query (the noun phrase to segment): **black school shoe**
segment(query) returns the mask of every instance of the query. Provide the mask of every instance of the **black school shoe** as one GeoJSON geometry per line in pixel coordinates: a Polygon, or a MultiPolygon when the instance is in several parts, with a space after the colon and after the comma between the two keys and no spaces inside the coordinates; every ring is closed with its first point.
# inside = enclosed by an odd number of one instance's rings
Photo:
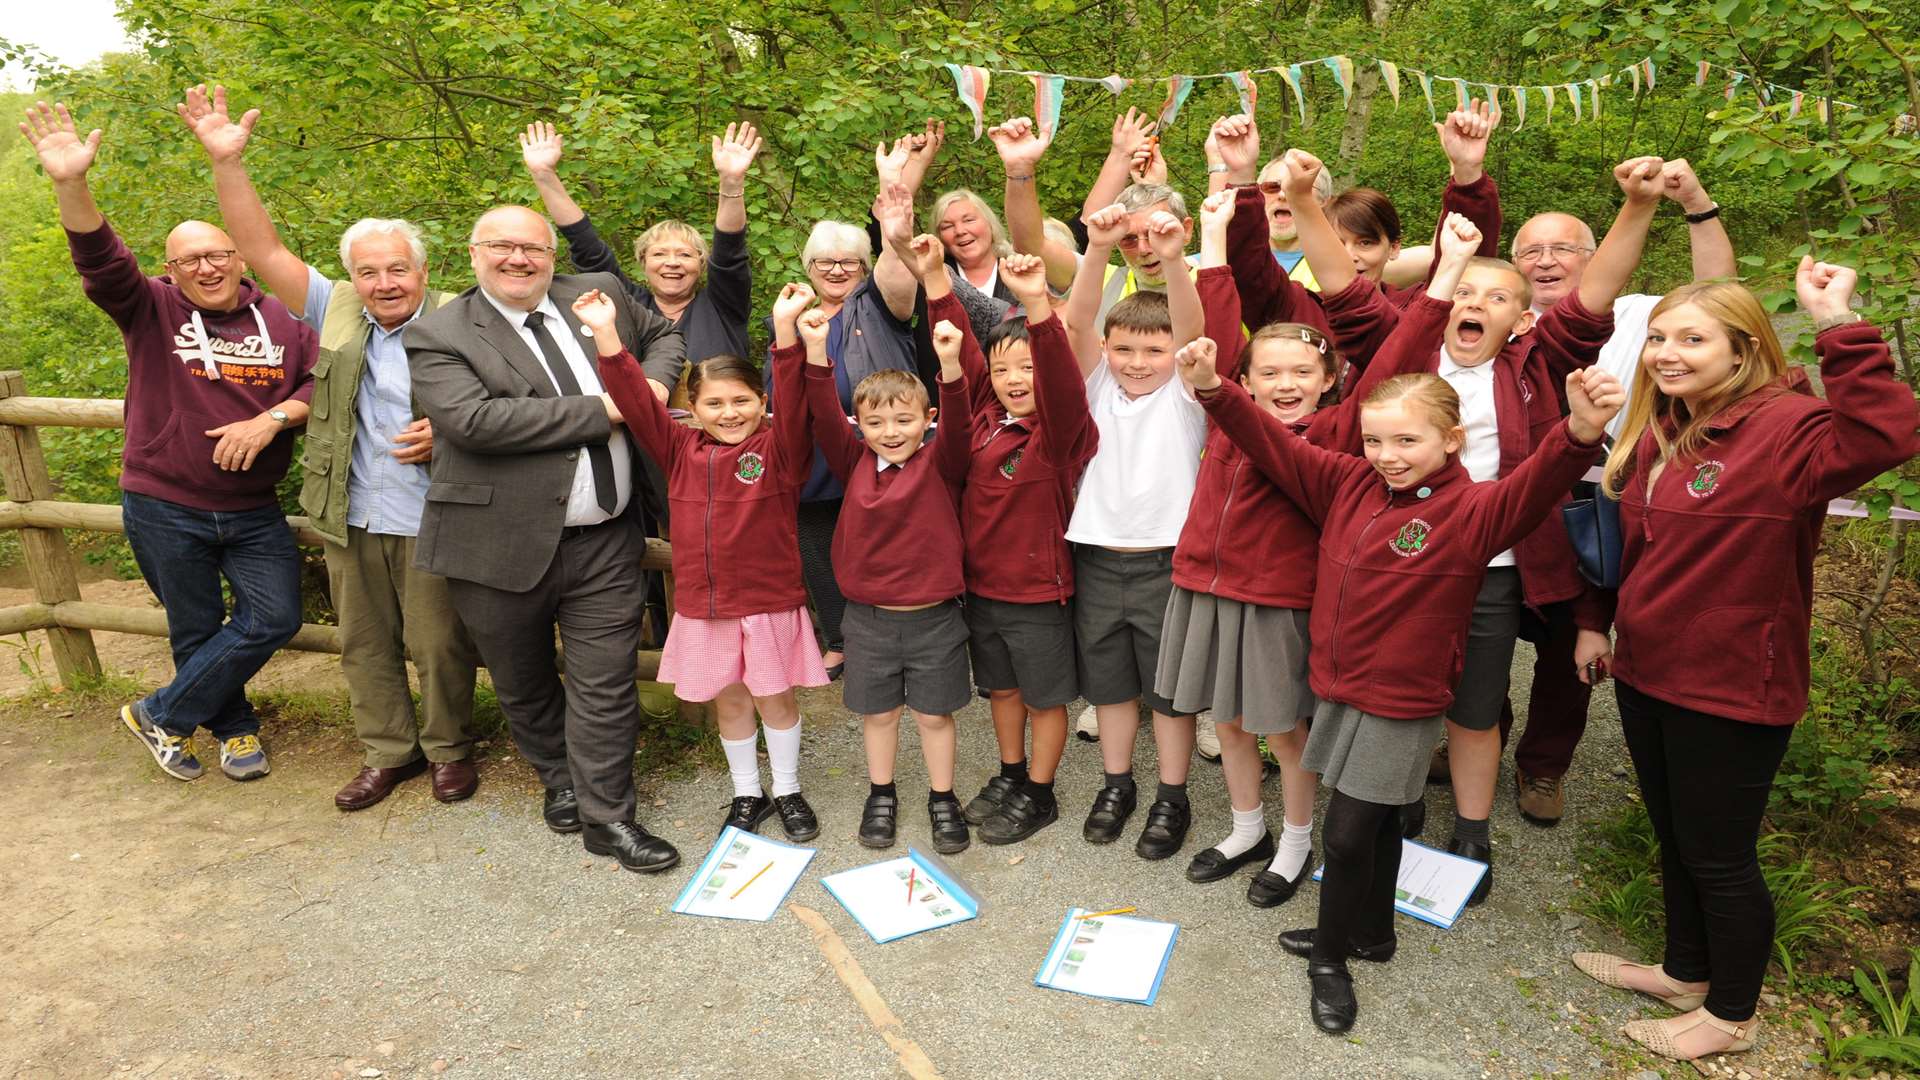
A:
{"type": "Polygon", "coordinates": [[[788,795],[774,797],[773,804],[780,817],[783,828],[789,839],[798,842],[812,839],[819,834],[820,828],[816,815],[801,792],[795,792],[788,795]]]}
{"type": "Polygon", "coordinates": [[[1256,873],[1248,888],[1247,897],[1249,903],[1258,908],[1272,908],[1284,903],[1296,893],[1299,885],[1309,877],[1314,865],[1314,853],[1310,848],[1299,870],[1291,880],[1269,869],[1263,869],[1256,873]]]}
{"type": "MultiPolygon", "coordinates": [[[[1391,961],[1397,949],[1397,937],[1390,936],[1385,942],[1372,945],[1361,945],[1349,941],[1347,957],[1375,963],[1385,963],[1391,961]]],[[[1316,928],[1305,928],[1281,932],[1278,936],[1278,941],[1283,950],[1295,956],[1310,959],[1316,935],[1316,928]]]]}
{"type": "Polygon", "coordinates": [[[732,801],[727,815],[723,823],[723,832],[728,826],[750,833],[755,832],[760,824],[774,811],[773,802],[763,794],[754,796],[737,796],[732,801]]]}
{"type": "Polygon", "coordinates": [[[1403,838],[1411,840],[1419,837],[1424,830],[1427,818],[1427,810],[1423,799],[1402,805],[1400,812],[1403,838]]]}
{"type": "Polygon", "coordinates": [[[993,776],[976,796],[966,804],[964,811],[965,820],[971,825],[980,826],[1002,806],[1010,795],[1019,789],[1021,783],[1004,776],[993,776]]]}
{"type": "Polygon", "coordinates": [[[1190,804],[1173,802],[1169,800],[1156,800],[1149,808],[1146,824],[1136,846],[1136,855],[1151,862],[1168,858],[1179,851],[1185,840],[1190,824],[1190,804]]]}
{"type": "Polygon", "coordinates": [[[1309,964],[1308,971],[1311,988],[1310,1010],[1314,1024],[1327,1034],[1341,1035],[1350,1030],[1357,1019],[1357,1001],[1353,993],[1352,978],[1344,963],[1334,964],[1309,964]]]}
{"type": "Polygon", "coordinates": [[[1089,842],[1097,844],[1111,843],[1119,837],[1127,820],[1136,807],[1137,789],[1107,786],[1097,792],[1083,829],[1083,836],[1089,842]]]}
{"type": "Polygon", "coordinates": [[[898,805],[897,796],[870,794],[864,806],[857,836],[862,845],[871,848],[887,848],[893,846],[896,836],[898,805]]]}
{"type": "Polygon", "coordinates": [[[954,854],[965,850],[970,846],[971,836],[964,814],[957,800],[930,800],[928,806],[934,849],[941,854],[954,854]]]}
{"type": "Polygon", "coordinates": [[[1486,863],[1488,867],[1464,906],[1471,907],[1476,906],[1484,902],[1490,894],[1493,872],[1491,865],[1491,846],[1477,842],[1455,839],[1449,842],[1448,851],[1453,854],[1486,863]]]}
{"type": "Polygon", "coordinates": [[[1044,809],[1025,790],[1013,792],[992,816],[988,817],[979,829],[981,840],[990,845],[1005,845],[1023,841],[1059,819],[1058,800],[1051,801],[1044,809]]]}
{"type": "Polygon", "coordinates": [[[546,788],[543,800],[542,815],[545,822],[552,831],[559,833],[573,833],[581,831],[582,825],[578,811],[578,803],[575,789],[569,788],[546,788]]]}
{"type": "Polygon", "coordinates": [[[1196,855],[1186,872],[1188,880],[1195,883],[1208,883],[1228,877],[1247,865],[1257,862],[1270,862],[1275,854],[1275,843],[1271,832],[1267,831],[1256,845],[1239,855],[1231,857],[1226,856],[1217,848],[1209,848],[1196,855]]]}

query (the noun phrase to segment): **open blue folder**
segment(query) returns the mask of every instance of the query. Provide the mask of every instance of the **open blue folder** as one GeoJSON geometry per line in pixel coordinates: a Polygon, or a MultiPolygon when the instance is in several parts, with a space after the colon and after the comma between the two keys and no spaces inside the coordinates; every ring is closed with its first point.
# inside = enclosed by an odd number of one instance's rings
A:
{"type": "Polygon", "coordinates": [[[908,855],[826,876],[820,882],[878,944],[976,918],[980,910],[980,902],[938,857],[909,848],[908,855]]]}
{"type": "Polygon", "coordinates": [[[1095,997],[1153,1005],[1166,973],[1178,933],[1177,924],[1128,916],[1090,914],[1087,908],[1070,909],[1035,979],[1037,985],[1095,997]]]}

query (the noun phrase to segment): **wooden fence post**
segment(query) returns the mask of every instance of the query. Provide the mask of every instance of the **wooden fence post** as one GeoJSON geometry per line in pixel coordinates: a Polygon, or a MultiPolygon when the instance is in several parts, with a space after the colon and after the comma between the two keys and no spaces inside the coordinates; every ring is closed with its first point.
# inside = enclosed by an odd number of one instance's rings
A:
{"type": "MultiPolygon", "coordinates": [[[[62,528],[22,528],[18,530],[36,601],[49,606],[81,599],[73,558],[62,528]]],[[[36,428],[29,426],[0,425],[0,468],[8,498],[20,504],[53,497],[52,486],[36,428]]],[[[47,632],[60,682],[71,686],[79,676],[99,676],[103,670],[89,630],[53,626],[47,632]]],[[[23,372],[0,372],[0,398],[25,396],[23,372]]]]}

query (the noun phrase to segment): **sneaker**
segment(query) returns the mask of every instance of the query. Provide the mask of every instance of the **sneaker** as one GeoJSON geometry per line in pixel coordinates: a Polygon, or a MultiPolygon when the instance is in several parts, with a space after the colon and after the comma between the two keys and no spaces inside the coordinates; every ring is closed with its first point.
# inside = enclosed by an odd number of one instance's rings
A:
{"type": "Polygon", "coordinates": [[[1085,741],[1097,743],[1100,739],[1096,707],[1089,705],[1079,716],[1076,724],[1075,733],[1078,738],[1085,741]]]}
{"type": "Polygon", "coordinates": [[[270,771],[267,755],[257,735],[248,734],[221,741],[220,768],[227,777],[236,781],[249,781],[267,776],[270,771]]]}
{"type": "Polygon", "coordinates": [[[175,735],[161,728],[150,719],[144,707],[138,701],[122,707],[120,714],[124,726],[150,753],[159,767],[169,775],[184,781],[190,781],[200,777],[205,770],[193,750],[191,738],[175,735]]]}
{"type": "Polygon", "coordinates": [[[1221,759],[1221,750],[1216,726],[1212,721],[1210,711],[1204,711],[1196,716],[1196,752],[1203,760],[1217,764],[1221,759]]]}
{"type": "Polygon", "coordinates": [[[1426,782],[1430,784],[1450,784],[1451,776],[1448,743],[1443,739],[1436,747],[1430,759],[1426,782]]]}
{"type": "Polygon", "coordinates": [[[1562,777],[1548,777],[1530,776],[1516,769],[1515,785],[1518,808],[1526,819],[1536,824],[1549,827],[1557,824],[1565,814],[1565,798],[1562,777]]]}

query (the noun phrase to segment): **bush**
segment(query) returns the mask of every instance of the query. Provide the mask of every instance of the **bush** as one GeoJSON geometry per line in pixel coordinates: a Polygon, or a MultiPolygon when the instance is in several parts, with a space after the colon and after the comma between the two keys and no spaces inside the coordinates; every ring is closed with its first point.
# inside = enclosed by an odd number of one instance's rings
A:
{"type": "Polygon", "coordinates": [[[1829,635],[1816,626],[1812,641],[1812,679],[1807,714],[1796,728],[1775,781],[1769,813],[1777,827],[1802,835],[1810,843],[1825,844],[1876,824],[1880,814],[1897,803],[1877,773],[1901,747],[1900,723],[1914,708],[1914,687],[1901,677],[1879,685],[1860,679],[1855,661],[1836,646],[1829,635]]]}

